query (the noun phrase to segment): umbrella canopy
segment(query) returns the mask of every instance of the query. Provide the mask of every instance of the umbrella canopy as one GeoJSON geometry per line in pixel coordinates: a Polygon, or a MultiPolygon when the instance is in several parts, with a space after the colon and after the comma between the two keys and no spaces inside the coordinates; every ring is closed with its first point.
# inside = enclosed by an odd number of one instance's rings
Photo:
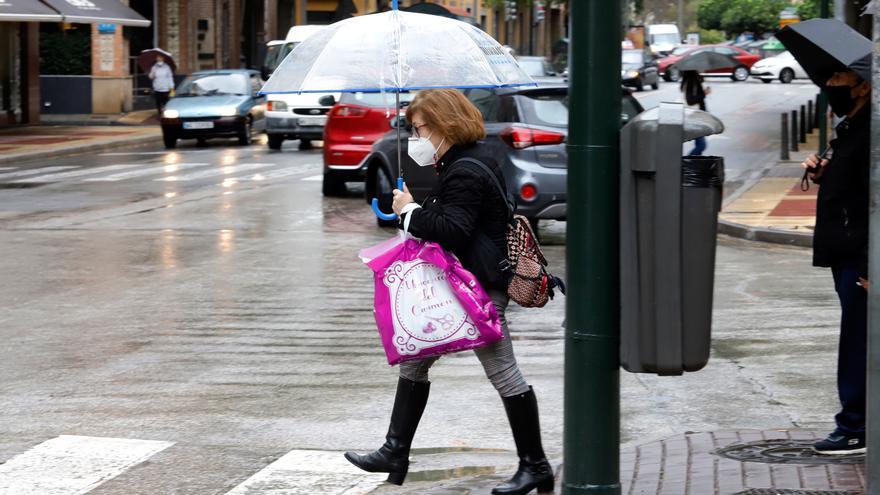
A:
{"type": "Polygon", "coordinates": [[[260,93],[355,92],[392,92],[436,88],[463,88],[537,85],[519,66],[514,58],[493,38],[478,28],[453,19],[432,15],[391,10],[387,12],[356,17],[332,24],[308,38],[294,49],[278,67],[260,93]]]}
{"type": "Polygon", "coordinates": [[[779,31],[776,36],[792,54],[815,84],[823,87],[833,73],[849,69],[853,70],[866,81],[871,81],[871,65],[870,56],[872,49],[872,42],[844,23],[835,19],[813,19],[788,25],[779,31]]]}
{"type": "Polygon", "coordinates": [[[675,63],[675,67],[682,71],[686,71],[690,70],[702,72],[727,68],[733,68],[740,64],[737,61],[730,57],[711,50],[704,50],[693,54],[685,56],[679,61],[675,63]]]}
{"type": "Polygon", "coordinates": [[[158,55],[162,55],[173,72],[177,73],[176,63],[175,63],[172,55],[168,52],[159,48],[153,48],[151,49],[143,50],[138,57],[138,64],[144,73],[149,73],[152,67],[155,63],[158,55]]]}

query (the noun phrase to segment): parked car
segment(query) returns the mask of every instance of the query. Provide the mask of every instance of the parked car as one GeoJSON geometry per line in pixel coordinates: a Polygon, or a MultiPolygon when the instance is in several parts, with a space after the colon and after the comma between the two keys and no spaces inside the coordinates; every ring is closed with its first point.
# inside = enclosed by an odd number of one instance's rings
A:
{"type": "MultiPolygon", "coordinates": [[[[363,182],[363,160],[369,153],[374,142],[388,132],[395,108],[395,95],[388,93],[343,93],[328,114],[327,122],[324,128],[324,138],[323,156],[324,166],[322,191],[325,196],[335,196],[345,194],[345,182],[363,182]]],[[[403,108],[415,97],[414,93],[401,93],[401,104],[403,108]]]]}
{"type": "Polygon", "coordinates": [[[265,97],[258,94],[262,84],[259,72],[251,70],[213,70],[197,72],[186,78],[177,88],[174,96],[165,107],[161,120],[164,143],[167,148],[175,148],[178,139],[198,139],[201,144],[208,138],[221,137],[238,137],[240,145],[250,145],[253,131],[265,130],[265,97]]]}
{"type": "Polygon", "coordinates": [[[795,79],[805,79],[809,77],[790,52],[786,51],[781,54],[763,59],[754,64],[751,69],[751,76],[765,83],[769,83],[776,79],[785,84],[791,83],[795,79]]]}
{"type": "Polygon", "coordinates": [[[655,90],[659,88],[659,81],[660,77],[658,68],[652,57],[644,50],[640,49],[622,50],[622,57],[621,76],[623,85],[633,87],[638,91],[642,91],[645,85],[649,85],[655,90]]]}
{"type": "Polygon", "coordinates": [[[521,56],[516,59],[521,68],[534,80],[539,84],[558,84],[563,82],[563,78],[554,71],[548,59],[543,56],[521,56]]]}
{"type": "MultiPolygon", "coordinates": [[[[527,217],[535,224],[541,219],[566,219],[566,178],[567,156],[566,146],[568,118],[568,86],[557,85],[552,87],[489,89],[472,89],[463,91],[484,116],[487,135],[485,143],[499,159],[505,176],[506,185],[517,200],[517,212],[527,217]]],[[[390,211],[392,185],[398,174],[396,155],[397,143],[395,131],[387,133],[375,143],[362,165],[365,169],[365,194],[368,202],[376,196],[383,211],[390,211]]],[[[402,149],[404,178],[415,199],[420,202],[428,195],[436,180],[435,170],[431,167],[419,167],[408,157],[406,149],[410,129],[402,130],[402,149]]],[[[644,109],[626,88],[622,88],[622,122],[627,122],[644,109]]],[[[387,223],[377,220],[381,226],[387,223]]]]}
{"type": "Polygon", "coordinates": [[[761,57],[750,53],[739,47],[728,45],[708,45],[695,47],[691,49],[679,51],[676,55],[675,51],[668,56],[661,59],[657,62],[660,71],[663,75],[664,80],[669,81],[679,81],[682,73],[675,67],[675,63],[688,55],[692,55],[705,50],[712,50],[723,55],[729,56],[739,62],[735,67],[709,71],[705,75],[725,75],[729,74],[734,81],[745,81],[749,76],[749,70],[761,57]]]}

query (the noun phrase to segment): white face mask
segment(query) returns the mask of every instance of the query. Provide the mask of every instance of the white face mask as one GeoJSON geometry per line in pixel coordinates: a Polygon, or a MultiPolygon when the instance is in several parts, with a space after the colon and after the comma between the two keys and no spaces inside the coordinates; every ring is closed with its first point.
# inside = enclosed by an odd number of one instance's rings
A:
{"type": "MultiPolygon", "coordinates": [[[[437,160],[437,149],[435,148],[430,140],[430,136],[426,137],[410,137],[408,140],[408,154],[413,160],[417,164],[422,167],[434,165],[437,160]]],[[[443,141],[441,141],[442,146],[443,141]]]]}

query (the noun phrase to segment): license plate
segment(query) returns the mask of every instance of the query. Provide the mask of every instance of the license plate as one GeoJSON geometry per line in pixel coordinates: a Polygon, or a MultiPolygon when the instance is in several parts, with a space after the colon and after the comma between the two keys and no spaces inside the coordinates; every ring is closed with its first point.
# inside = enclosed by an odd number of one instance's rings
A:
{"type": "Polygon", "coordinates": [[[303,118],[298,119],[299,126],[322,126],[326,124],[327,116],[319,116],[321,117],[303,118]]]}
{"type": "Polygon", "coordinates": [[[183,129],[214,129],[214,123],[212,122],[183,122],[183,129]]]}

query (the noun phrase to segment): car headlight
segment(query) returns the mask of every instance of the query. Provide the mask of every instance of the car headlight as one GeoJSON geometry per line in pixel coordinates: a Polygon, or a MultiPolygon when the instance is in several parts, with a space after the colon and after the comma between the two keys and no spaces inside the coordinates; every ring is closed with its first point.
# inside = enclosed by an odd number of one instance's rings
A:
{"type": "Polygon", "coordinates": [[[625,73],[625,77],[632,78],[640,77],[639,76],[639,71],[635,70],[630,70],[625,73]]]}
{"type": "Polygon", "coordinates": [[[236,116],[238,113],[238,108],[236,107],[228,107],[226,108],[225,108],[220,111],[220,115],[224,117],[236,116]]]}
{"type": "Polygon", "coordinates": [[[163,117],[169,119],[174,119],[179,118],[179,112],[178,110],[170,109],[166,109],[163,113],[163,117]]]}
{"type": "Polygon", "coordinates": [[[267,111],[273,111],[284,112],[288,110],[288,106],[286,102],[280,101],[269,101],[267,105],[267,111]]]}

